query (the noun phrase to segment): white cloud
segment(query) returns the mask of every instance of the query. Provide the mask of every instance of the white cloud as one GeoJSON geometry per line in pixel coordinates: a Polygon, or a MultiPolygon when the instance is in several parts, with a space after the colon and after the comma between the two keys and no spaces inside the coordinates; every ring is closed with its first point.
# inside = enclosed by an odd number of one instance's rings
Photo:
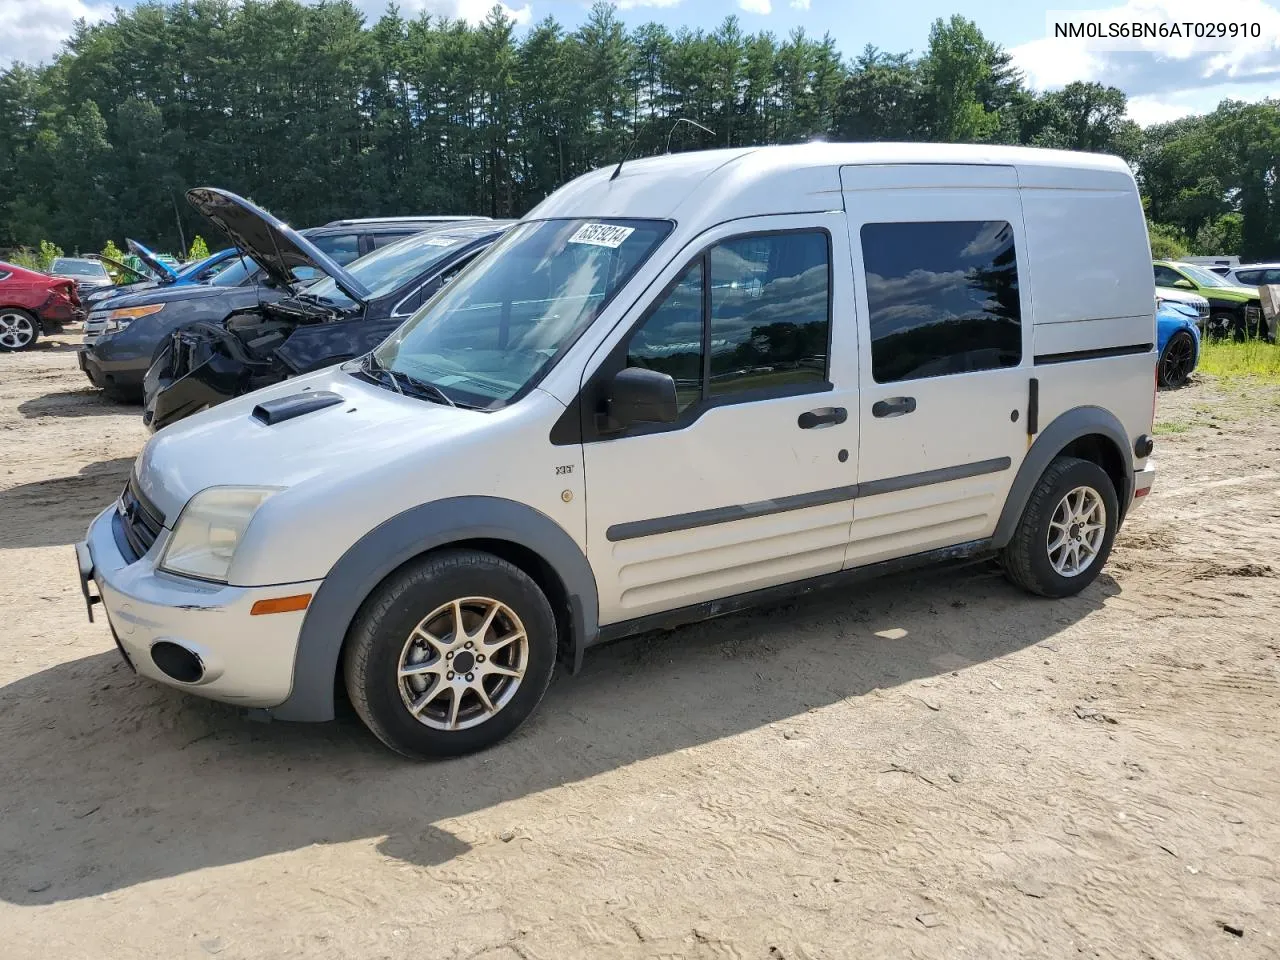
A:
{"type": "MultiPolygon", "coordinates": [[[[401,4],[402,13],[416,13],[422,10],[433,15],[465,20],[469,24],[476,25],[484,21],[495,4],[494,0],[408,0],[401,4]]],[[[524,26],[532,23],[533,13],[532,5],[527,3],[517,8],[510,7],[505,3],[498,3],[505,14],[519,25],[524,26]]],[[[380,16],[387,6],[385,0],[365,0],[361,5],[372,19],[380,16]]]]}
{"type": "Polygon", "coordinates": [[[762,15],[769,15],[772,11],[771,0],[738,0],[738,4],[741,9],[746,12],[762,15]]]}
{"type": "Polygon", "coordinates": [[[104,19],[112,12],[112,4],[90,4],[80,0],[3,0],[0,4],[0,68],[5,68],[17,60],[33,64],[49,60],[59,53],[65,40],[71,35],[75,21],[80,18],[92,22],[104,19]]]}
{"type": "Polygon", "coordinates": [[[794,9],[804,11],[809,11],[811,4],[811,0],[790,0],[789,6],[794,9]]]}
{"type": "Polygon", "coordinates": [[[665,8],[679,5],[683,0],[619,0],[617,5],[620,9],[625,10],[643,7],[665,8]]]}
{"type": "Polygon", "coordinates": [[[1090,18],[1115,22],[1214,23],[1258,23],[1260,36],[1204,44],[1186,39],[1141,39],[1137,50],[1098,50],[1099,44],[1080,38],[1054,38],[1047,35],[1014,48],[1010,51],[1034,88],[1055,89],[1074,81],[1093,81],[1121,88],[1130,96],[1130,116],[1142,124],[1153,123],[1212,109],[1218,100],[1205,95],[1215,87],[1221,95],[1256,101],[1280,88],[1280,9],[1262,0],[1216,0],[1209,8],[1200,0],[1127,0],[1123,4],[1092,11],[1049,11],[1046,19],[1063,20],[1089,13],[1090,18]]]}

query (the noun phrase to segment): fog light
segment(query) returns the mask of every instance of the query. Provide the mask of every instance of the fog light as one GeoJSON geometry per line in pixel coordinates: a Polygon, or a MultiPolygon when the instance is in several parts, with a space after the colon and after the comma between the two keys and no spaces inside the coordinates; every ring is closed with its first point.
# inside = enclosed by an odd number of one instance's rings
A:
{"type": "Polygon", "coordinates": [[[196,683],[204,676],[204,666],[199,656],[177,643],[161,640],[151,646],[150,654],[154,664],[167,676],[181,683],[196,683]]]}

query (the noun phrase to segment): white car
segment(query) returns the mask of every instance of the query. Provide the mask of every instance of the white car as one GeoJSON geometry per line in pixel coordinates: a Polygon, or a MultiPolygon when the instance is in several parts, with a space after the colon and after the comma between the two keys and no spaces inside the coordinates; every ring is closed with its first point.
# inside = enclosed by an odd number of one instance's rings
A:
{"type": "Polygon", "coordinates": [[[1203,329],[1210,316],[1210,304],[1207,298],[1193,292],[1174,287],[1157,285],[1154,290],[1158,300],[1166,300],[1186,305],[1195,310],[1199,326],[1203,329]]]}
{"type": "Polygon", "coordinates": [[[369,355],[232,400],[158,432],[146,444],[122,498],[94,520],[77,551],[88,608],[100,598],[124,656],[146,678],[295,721],[332,719],[338,682],[370,729],[393,749],[413,757],[458,755],[498,742],[535,711],[559,659],[576,671],[587,648],[610,639],[714,616],[914,564],[998,555],[1013,583],[1044,597],[1076,595],[1100,573],[1124,516],[1150,488],[1156,349],[1148,239],[1136,184],[1122,159],[991,146],[814,144],[695,152],[629,162],[582,176],[550,196],[369,355]]]}

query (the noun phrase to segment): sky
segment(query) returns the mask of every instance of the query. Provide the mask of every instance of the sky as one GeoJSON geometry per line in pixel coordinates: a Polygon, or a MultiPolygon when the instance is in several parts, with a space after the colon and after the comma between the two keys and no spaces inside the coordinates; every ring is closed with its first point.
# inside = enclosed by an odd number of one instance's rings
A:
{"type": "MultiPolygon", "coordinates": [[[[622,17],[630,25],[657,20],[673,30],[683,27],[713,29],[728,15],[736,15],[744,31],[770,30],[781,38],[799,27],[811,35],[832,34],[841,53],[850,58],[869,43],[888,52],[921,51],[933,20],[959,13],[974,21],[988,38],[1009,49],[1033,89],[1056,89],[1073,80],[1097,81],[1119,87],[1129,96],[1129,116],[1145,126],[1211,110],[1224,98],[1255,101],[1267,96],[1280,97],[1280,0],[1040,0],[916,0],[910,4],[840,0],[617,0],[622,17]],[[1124,22],[1137,16],[1178,22],[1215,21],[1260,23],[1261,37],[1217,43],[1211,51],[1180,41],[1147,41],[1145,50],[1117,52],[1086,48],[1086,41],[1049,38],[1047,22],[1051,15],[1083,10],[1105,12],[1106,18],[1124,22]]],[[[55,56],[77,18],[105,19],[116,5],[131,6],[135,0],[0,0],[0,69],[15,61],[40,62],[55,56]]],[[[570,29],[582,21],[590,0],[506,0],[507,11],[523,25],[551,16],[570,29]]],[[[406,17],[420,10],[480,21],[494,0],[399,0],[406,17]]],[[[355,0],[374,18],[383,10],[384,0],[355,0]]]]}

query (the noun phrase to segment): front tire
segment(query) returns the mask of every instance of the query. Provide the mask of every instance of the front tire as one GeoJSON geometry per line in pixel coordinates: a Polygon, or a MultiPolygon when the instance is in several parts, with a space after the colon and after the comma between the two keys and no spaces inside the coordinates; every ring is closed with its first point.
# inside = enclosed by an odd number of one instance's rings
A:
{"type": "Polygon", "coordinates": [[[1185,330],[1178,330],[1170,338],[1160,356],[1158,369],[1159,385],[1164,388],[1177,388],[1186,384],[1195,365],[1195,342],[1191,334],[1185,330]]]}
{"type": "Polygon", "coordinates": [[[1212,314],[1207,325],[1210,335],[1215,339],[1228,339],[1237,342],[1244,342],[1246,338],[1246,327],[1243,317],[1228,313],[1220,313],[1212,314]]]}
{"type": "Polygon", "coordinates": [[[1094,462],[1061,455],[1051,462],[1032,493],[1010,543],[1004,549],[1000,558],[1006,577],[1016,585],[1036,595],[1059,598],[1075,595],[1093,583],[1108,558],[1118,525],[1119,512],[1118,497],[1108,474],[1094,462]]]}
{"type": "Polygon", "coordinates": [[[392,750],[414,759],[451,757],[482,750],[504,739],[532,714],[543,697],[554,671],[557,645],[556,621],[545,595],[527,574],[500,558],[480,551],[450,550],[414,561],[390,576],[364,603],[352,626],[343,665],[345,685],[355,709],[368,728],[392,750]]]}
{"type": "Polygon", "coordinates": [[[28,311],[12,307],[0,308],[0,352],[15,352],[29,349],[39,340],[40,330],[40,322],[28,311]]]}

